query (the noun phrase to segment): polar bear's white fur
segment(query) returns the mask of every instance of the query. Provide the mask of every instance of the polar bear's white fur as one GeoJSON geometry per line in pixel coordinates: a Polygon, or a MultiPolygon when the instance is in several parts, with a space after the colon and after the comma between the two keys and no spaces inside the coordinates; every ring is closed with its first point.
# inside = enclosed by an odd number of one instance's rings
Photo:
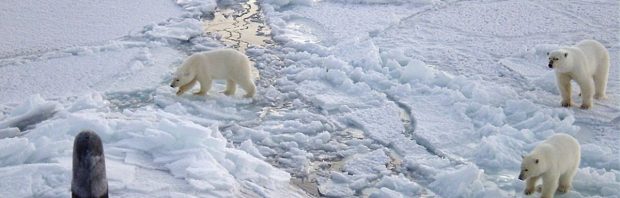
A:
{"type": "Polygon", "coordinates": [[[556,74],[557,84],[562,97],[561,106],[566,107],[571,106],[571,80],[575,80],[580,87],[582,100],[581,109],[589,109],[593,103],[593,98],[598,99],[603,99],[607,97],[605,93],[608,77],[610,62],[609,54],[606,48],[600,43],[594,40],[583,40],[576,45],[555,50],[549,53],[549,67],[554,69],[556,74]]]}
{"type": "Polygon", "coordinates": [[[519,179],[526,180],[526,187],[524,192],[527,196],[534,192],[536,181],[541,177],[543,181],[541,198],[552,198],[556,190],[562,193],[568,192],[571,188],[572,180],[579,166],[580,160],[580,146],[577,140],[570,135],[558,133],[549,137],[549,138],[534,148],[528,155],[523,157],[519,179]]]}
{"type": "Polygon", "coordinates": [[[227,95],[234,95],[236,88],[236,84],[239,84],[241,88],[247,93],[243,97],[253,97],[256,89],[252,76],[250,61],[246,55],[233,49],[219,49],[211,51],[196,53],[188,57],[176,71],[170,87],[180,87],[176,94],[180,95],[194,86],[196,82],[200,82],[200,91],[193,94],[204,95],[210,90],[212,84],[212,80],[219,80],[217,79],[227,80],[227,84],[226,89],[223,93],[227,95]]]}

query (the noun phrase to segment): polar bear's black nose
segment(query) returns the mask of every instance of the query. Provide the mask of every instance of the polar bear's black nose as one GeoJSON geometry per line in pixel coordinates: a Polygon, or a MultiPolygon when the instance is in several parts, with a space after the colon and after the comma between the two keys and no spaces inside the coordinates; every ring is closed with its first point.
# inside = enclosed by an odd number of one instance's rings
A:
{"type": "Polygon", "coordinates": [[[522,173],[518,176],[519,181],[520,180],[524,180],[525,179],[522,173]]]}
{"type": "Polygon", "coordinates": [[[549,62],[548,66],[549,68],[553,68],[553,62],[549,62]]]}

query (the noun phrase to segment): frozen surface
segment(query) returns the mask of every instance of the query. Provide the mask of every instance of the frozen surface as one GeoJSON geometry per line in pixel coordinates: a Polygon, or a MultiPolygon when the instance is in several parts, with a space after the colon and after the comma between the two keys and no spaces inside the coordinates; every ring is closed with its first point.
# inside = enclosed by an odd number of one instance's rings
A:
{"type": "MultiPolygon", "coordinates": [[[[303,197],[305,193],[288,183],[291,175],[262,160],[260,153],[250,144],[238,149],[229,144],[217,127],[219,117],[213,117],[213,123],[203,123],[170,113],[182,110],[175,105],[165,108],[155,105],[154,100],[173,100],[177,97],[168,93],[171,89],[164,89],[169,82],[171,73],[189,51],[212,49],[220,44],[202,36],[201,23],[198,17],[212,12],[215,8],[214,1],[150,2],[110,2],[98,4],[65,1],[53,5],[48,16],[31,16],[24,20],[20,14],[2,12],[3,22],[17,23],[16,30],[41,35],[42,40],[30,38],[22,41],[9,40],[9,49],[16,53],[0,60],[1,88],[0,105],[2,109],[0,120],[0,177],[10,179],[0,183],[0,197],[66,197],[70,195],[72,141],[75,135],[84,129],[97,132],[103,140],[106,157],[110,196],[116,197],[142,197],[146,196],[169,197],[280,197],[284,196],[303,197]],[[59,21],[48,26],[61,29],[69,34],[56,33],[53,28],[46,32],[38,30],[37,24],[30,21],[48,17],[59,21]],[[99,17],[106,17],[105,23],[119,23],[114,26],[98,26],[99,17]],[[80,27],[80,32],[64,27],[66,23],[80,27]],[[111,28],[100,33],[100,27],[111,28]],[[192,46],[183,46],[191,41],[192,46]]],[[[5,9],[21,13],[46,7],[32,2],[3,2],[5,9]]],[[[22,36],[17,32],[2,32],[12,38],[22,36]]],[[[219,115],[232,117],[225,112],[219,115]]]]}
{"type": "Polygon", "coordinates": [[[154,89],[153,84],[160,82],[172,65],[173,61],[177,61],[181,53],[173,49],[162,47],[149,48],[144,46],[128,47],[120,43],[119,45],[93,49],[88,48],[69,50],[80,55],[63,55],[59,57],[44,58],[37,60],[27,61],[17,64],[9,64],[0,68],[0,73],[9,74],[0,76],[0,87],[3,91],[3,95],[0,101],[4,103],[13,103],[23,100],[24,96],[39,94],[48,98],[54,98],[94,91],[106,91],[110,90],[119,91],[138,89],[154,89]],[[158,56],[157,60],[150,59],[151,56],[158,56]],[[33,81],[29,79],[37,79],[33,81]]]}
{"type": "Polygon", "coordinates": [[[73,1],[46,1],[24,0],[5,0],[0,3],[0,35],[4,35],[0,42],[0,58],[37,52],[43,52],[72,46],[85,45],[95,45],[125,36],[130,32],[141,30],[145,24],[161,22],[173,17],[177,17],[183,14],[182,9],[169,0],[158,0],[154,1],[148,0],[124,1],[120,0],[104,1],[89,1],[85,0],[73,1]]]}
{"type": "MultiPolygon", "coordinates": [[[[0,174],[1,178],[14,178],[15,182],[0,182],[0,197],[67,197],[69,192],[71,144],[74,135],[85,129],[97,131],[104,141],[111,195],[121,197],[161,196],[166,197],[300,197],[310,196],[358,197],[523,197],[524,182],[517,179],[521,156],[553,133],[567,133],[577,138],[582,146],[582,162],[570,192],[556,197],[620,197],[620,71],[620,14],[618,1],[416,1],[384,0],[272,0],[260,1],[264,21],[271,29],[272,44],[248,48],[246,52],[260,72],[257,96],[252,99],[241,98],[242,92],[231,98],[220,93],[225,87],[224,82],[216,82],[206,98],[187,94],[177,97],[169,85],[171,71],[190,53],[223,47],[221,42],[203,33],[200,17],[208,17],[216,7],[216,0],[166,1],[160,5],[170,16],[139,23],[139,27],[117,27],[114,31],[123,33],[107,39],[92,36],[98,43],[85,43],[70,38],[72,47],[61,46],[41,53],[25,52],[0,56],[0,174]],[[610,50],[612,65],[608,88],[609,99],[596,101],[593,109],[561,108],[553,72],[546,68],[546,51],[587,38],[598,39],[610,50]]],[[[133,6],[111,1],[110,5],[128,8],[133,6]]],[[[244,3],[232,0],[217,2],[228,5],[244,3]]],[[[26,25],[13,15],[11,23],[26,25]]],[[[91,23],[87,16],[81,23],[91,23]]]]}
{"type": "MultiPolygon", "coordinates": [[[[559,46],[572,44],[582,39],[593,38],[604,42],[612,55],[612,65],[618,61],[618,14],[612,10],[620,7],[617,2],[607,1],[589,2],[565,1],[553,6],[543,1],[428,2],[364,1],[322,1],[307,5],[290,6],[285,9],[275,3],[264,3],[265,9],[276,39],[287,47],[284,53],[291,63],[284,71],[286,78],[280,81],[280,91],[291,89],[319,113],[337,120],[332,138],[341,141],[347,149],[335,153],[336,162],[327,163],[333,168],[323,168],[325,176],[318,176],[319,192],[332,196],[365,195],[393,197],[393,192],[376,185],[374,178],[402,174],[423,188],[413,195],[437,195],[445,197],[501,197],[522,196],[523,182],[515,179],[519,170],[520,156],[528,152],[537,144],[553,133],[567,133],[577,137],[584,147],[582,169],[593,169],[617,178],[609,180],[617,186],[619,140],[612,131],[618,131],[620,111],[618,99],[620,67],[612,66],[608,92],[614,97],[598,102],[596,107],[590,111],[560,108],[553,72],[545,68],[546,52],[559,46]],[[382,163],[389,171],[378,171],[364,161],[369,153],[376,153],[376,148],[388,148],[391,160],[382,163]],[[598,13],[616,13],[605,19],[598,13]],[[343,173],[333,172],[334,163],[343,173]],[[373,175],[360,180],[360,173],[373,175]],[[365,164],[366,170],[360,171],[358,164],[365,164]],[[389,169],[393,164],[398,168],[389,169]]],[[[617,190],[592,191],[589,184],[575,182],[574,190],[567,197],[620,196],[617,190]]],[[[315,156],[314,164],[326,157],[315,156]]],[[[583,174],[584,180],[598,176],[583,174]]],[[[390,188],[404,196],[404,191],[390,188]]]]}
{"type": "MultiPolygon", "coordinates": [[[[162,110],[153,111],[148,108],[141,110],[111,113],[103,100],[93,99],[101,96],[91,94],[83,97],[93,100],[96,107],[75,111],[60,108],[58,114],[61,119],[53,119],[43,122],[23,136],[12,139],[3,139],[2,156],[4,156],[2,163],[6,171],[0,171],[4,177],[15,176],[13,166],[21,164],[35,164],[46,163],[53,167],[49,170],[34,171],[33,177],[58,177],[70,173],[71,139],[83,129],[90,129],[98,132],[104,142],[108,168],[108,176],[111,194],[121,196],[137,193],[163,194],[176,191],[203,196],[228,196],[242,193],[245,186],[250,185],[256,191],[269,195],[278,188],[286,187],[290,177],[288,173],[275,168],[269,164],[243,151],[227,147],[227,142],[216,128],[208,128],[180,118],[162,110]],[[149,177],[158,176],[153,170],[164,170],[170,172],[169,179],[176,178],[176,183],[186,183],[193,188],[184,185],[169,185],[164,181],[149,181],[149,177]]],[[[65,177],[62,183],[25,183],[38,188],[45,188],[40,192],[34,190],[21,192],[9,191],[7,195],[28,196],[30,192],[36,194],[66,191],[70,184],[65,177]]],[[[48,102],[36,97],[29,100],[28,104],[32,110],[48,107],[48,102]]]]}

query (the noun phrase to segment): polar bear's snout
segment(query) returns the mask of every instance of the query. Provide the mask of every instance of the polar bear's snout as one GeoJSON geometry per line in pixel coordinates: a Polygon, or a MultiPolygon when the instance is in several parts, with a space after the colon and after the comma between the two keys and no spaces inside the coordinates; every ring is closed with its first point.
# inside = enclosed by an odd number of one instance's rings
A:
{"type": "Polygon", "coordinates": [[[521,172],[518,177],[519,180],[525,180],[526,179],[523,173],[524,172],[521,172]]]}
{"type": "Polygon", "coordinates": [[[553,68],[553,60],[550,60],[548,64],[549,69],[550,68],[553,68]]]}
{"type": "Polygon", "coordinates": [[[173,79],[170,85],[170,87],[174,88],[178,86],[177,84],[180,80],[178,78],[174,78],[176,79],[173,79]]]}
{"type": "Polygon", "coordinates": [[[559,58],[555,57],[554,58],[553,56],[549,58],[548,68],[549,66],[549,68],[553,68],[553,65],[555,61],[559,61],[559,58]]]}

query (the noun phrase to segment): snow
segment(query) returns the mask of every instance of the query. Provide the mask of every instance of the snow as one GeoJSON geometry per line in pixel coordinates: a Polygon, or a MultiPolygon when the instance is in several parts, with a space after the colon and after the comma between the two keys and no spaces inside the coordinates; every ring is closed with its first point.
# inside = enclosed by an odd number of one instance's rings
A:
{"type": "Polygon", "coordinates": [[[430,189],[435,189],[441,196],[448,197],[506,197],[507,195],[496,189],[496,186],[492,186],[488,190],[485,186],[484,181],[482,178],[484,172],[474,165],[470,164],[459,168],[454,171],[439,174],[436,176],[436,180],[429,185],[430,189]]]}
{"type": "Polygon", "coordinates": [[[618,1],[566,1],[549,4],[545,1],[412,1],[390,0],[272,0],[260,1],[264,21],[271,30],[272,44],[250,47],[246,52],[262,75],[257,81],[257,97],[250,99],[219,93],[226,85],[218,80],[206,97],[190,95],[177,96],[169,84],[172,72],[191,53],[225,47],[220,41],[205,34],[203,22],[217,9],[246,1],[180,0],[151,2],[101,2],[93,3],[60,1],[55,4],[9,1],[2,4],[0,27],[0,33],[7,36],[0,55],[0,175],[0,197],[69,197],[72,140],[81,130],[93,130],[101,136],[105,149],[110,195],[116,197],[307,197],[311,196],[354,197],[523,197],[524,182],[517,179],[521,157],[553,133],[566,133],[577,138],[582,146],[582,160],[571,191],[562,197],[620,197],[620,139],[615,133],[620,130],[620,68],[615,67],[620,58],[618,1]],[[609,99],[597,101],[591,110],[560,107],[554,73],[546,67],[546,52],[586,38],[599,39],[610,51],[612,65],[608,88],[609,99]],[[114,26],[100,26],[99,20],[114,26]]]}
{"type": "MultiPolygon", "coordinates": [[[[554,33],[582,30],[589,24],[577,24],[571,19],[576,17],[553,11],[539,2],[506,1],[475,3],[469,2],[435,3],[429,6],[412,3],[377,5],[338,3],[327,1],[307,6],[293,6],[280,12],[277,4],[272,11],[268,2],[264,6],[274,32],[274,38],[290,49],[283,53],[295,62],[283,70],[288,73],[284,84],[298,84],[294,92],[317,107],[320,114],[337,117],[341,126],[335,132],[353,127],[363,131],[363,137],[372,140],[350,143],[358,153],[342,151],[345,163],[341,171],[358,170],[348,166],[347,159],[354,158],[361,159],[375,147],[389,148],[404,160],[405,172],[417,176],[411,180],[443,197],[499,197],[520,195],[524,184],[513,179],[517,175],[521,156],[551,134],[561,132],[583,137],[596,132],[604,142],[612,136],[608,133],[615,130],[613,122],[595,130],[585,131],[580,121],[583,116],[596,120],[589,112],[558,108],[553,74],[544,67],[546,50],[570,43],[564,39],[559,42],[554,33]],[[403,111],[410,111],[414,129],[403,128],[398,115],[403,111]],[[538,9],[546,15],[531,14],[530,9],[538,9]],[[401,12],[393,11],[408,7],[418,7],[401,12]],[[564,20],[558,23],[551,23],[550,18],[564,20]],[[497,61],[506,67],[497,68],[497,61]],[[382,9],[398,7],[389,11],[382,9]]],[[[329,196],[369,195],[351,182],[359,180],[352,176],[341,175],[326,181],[319,179],[319,190],[329,196]],[[355,191],[343,189],[348,187],[355,191]]],[[[584,154],[598,149],[610,155],[590,154],[592,160],[601,161],[601,165],[581,165],[611,168],[618,152],[613,144],[595,144],[596,140],[583,138],[584,154]]],[[[618,117],[617,99],[601,102],[602,120],[618,117]],[[615,104],[615,108],[605,104],[615,104]]],[[[597,38],[608,38],[612,52],[617,50],[617,38],[588,30],[597,38]]],[[[611,22],[598,25],[607,28],[618,31],[618,27],[611,22]]],[[[373,182],[366,181],[361,189],[377,188],[373,182]]],[[[364,172],[380,177],[383,173],[370,169],[364,172]]],[[[377,190],[382,195],[391,197],[391,191],[377,190]]],[[[404,173],[402,169],[390,174],[404,173]]],[[[574,35],[560,36],[572,38],[577,39],[574,35]]],[[[604,1],[600,9],[607,9],[604,1]]],[[[617,137],[608,141],[617,143],[617,137]]],[[[574,189],[587,189],[577,185],[574,189]]]]}
{"type": "Polygon", "coordinates": [[[0,57],[5,58],[11,56],[29,54],[35,52],[44,52],[77,45],[96,45],[125,36],[128,32],[142,29],[145,24],[162,21],[183,14],[182,10],[169,0],[160,0],[156,1],[142,0],[127,2],[120,0],[91,2],[93,1],[73,1],[43,2],[31,0],[7,0],[0,3],[0,18],[4,19],[0,23],[0,34],[4,36],[0,43],[3,47],[0,51],[0,57]]]}
{"type": "MultiPolygon", "coordinates": [[[[154,111],[140,110],[111,113],[104,108],[105,104],[99,104],[97,108],[93,108],[70,112],[64,109],[59,109],[57,114],[63,114],[61,119],[52,119],[39,124],[23,136],[15,139],[2,139],[2,165],[8,168],[12,165],[44,163],[50,163],[69,172],[69,167],[61,162],[69,157],[72,149],[69,139],[84,129],[91,129],[98,132],[105,144],[106,156],[110,161],[108,177],[112,184],[110,191],[114,194],[124,191],[148,192],[169,190],[166,186],[157,187],[149,186],[135,187],[136,180],[141,180],[142,174],[135,173],[136,169],[145,168],[165,169],[174,177],[182,179],[195,187],[195,191],[214,196],[226,196],[239,190],[242,185],[258,183],[260,191],[269,191],[261,188],[273,188],[280,185],[287,185],[290,177],[288,173],[275,168],[269,164],[243,151],[227,147],[227,142],[216,128],[208,128],[184,120],[172,114],[159,110],[154,111]]],[[[30,100],[28,112],[48,106],[48,102],[36,97],[30,100]]],[[[69,183],[47,187],[57,190],[68,188],[69,183]]],[[[92,101],[97,101],[101,96],[94,95],[92,101]]]]}
{"type": "Polygon", "coordinates": [[[116,46],[99,49],[75,49],[79,52],[85,52],[85,54],[77,56],[71,55],[62,55],[62,57],[46,58],[39,60],[30,61],[20,64],[11,64],[0,68],[0,72],[13,75],[3,75],[0,79],[3,96],[0,101],[4,103],[13,103],[23,100],[24,96],[39,94],[44,97],[62,97],[75,94],[81,94],[93,91],[105,91],[109,90],[122,91],[137,89],[153,88],[152,83],[159,83],[172,64],[173,56],[181,54],[168,48],[155,48],[135,47],[127,48],[120,44],[121,47],[116,46]],[[171,58],[163,62],[150,59],[146,56],[153,56],[153,53],[157,56],[165,56],[171,58]],[[38,79],[33,81],[28,79],[38,79]],[[142,84],[146,82],[151,84],[142,84]]]}
{"type": "Polygon", "coordinates": [[[190,12],[192,16],[201,15],[212,12],[214,11],[217,5],[216,1],[214,0],[176,0],[176,3],[182,7],[190,12]]]}

